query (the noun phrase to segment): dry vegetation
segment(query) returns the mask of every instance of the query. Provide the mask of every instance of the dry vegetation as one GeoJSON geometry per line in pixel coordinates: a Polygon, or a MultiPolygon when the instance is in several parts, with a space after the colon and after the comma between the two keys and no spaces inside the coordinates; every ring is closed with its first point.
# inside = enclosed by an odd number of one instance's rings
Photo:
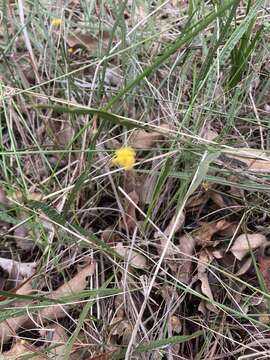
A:
{"type": "Polygon", "coordinates": [[[160,360],[195,359],[270,359],[270,255],[269,248],[270,134],[269,130],[270,100],[269,84],[270,2],[263,0],[177,0],[163,1],[26,0],[10,1],[2,0],[0,15],[0,122],[0,232],[1,236],[0,257],[0,359],[81,359],[90,360],[129,359],[160,360]]]}

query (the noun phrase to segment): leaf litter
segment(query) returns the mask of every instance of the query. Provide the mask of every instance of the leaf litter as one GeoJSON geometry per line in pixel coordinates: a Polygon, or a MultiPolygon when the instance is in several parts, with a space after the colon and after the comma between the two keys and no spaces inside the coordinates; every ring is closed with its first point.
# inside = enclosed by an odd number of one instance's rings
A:
{"type": "MultiPolygon", "coordinates": [[[[105,127],[99,119],[74,112],[60,116],[46,109],[34,111],[32,105],[48,95],[51,102],[62,99],[65,103],[103,108],[116,91],[159,54],[166,54],[165,42],[174,42],[185,27],[185,19],[193,9],[186,1],[174,1],[155,4],[135,4],[129,0],[122,17],[108,4],[95,3],[86,16],[82,1],[68,1],[63,12],[45,20],[51,36],[33,48],[38,60],[45,65],[39,75],[44,83],[39,99],[25,89],[16,99],[16,111],[11,106],[13,99],[5,104],[4,112],[10,112],[8,127],[2,127],[3,151],[0,194],[2,243],[0,258],[2,296],[0,333],[3,358],[18,358],[34,354],[34,358],[63,358],[72,335],[76,335],[70,354],[71,359],[108,359],[115,353],[120,359],[131,343],[134,358],[176,359],[180,358],[233,358],[234,354],[245,355],[250,338],[255,339],[255,351],[263,350],[259,340],[268,340],[269,334],[262,325],[269,326],[269,308],[265,289],[270,290],[268,251],[268,235],[260,231],[258,224],[268,228],[269,156],[264,143],[267,136],[264,119],[269,99],[263,92],[266,63],[260,67],[260,75],[255,77],[252,96],[260,94],[256,111],[244,99],[239,113],[226,102],[226,70],[229,64],[221,63],[214,91],[206,80],[202,99],[192,92],[197,68],[205,70],[203,61],[208,42],[216,30],[213,24],[200,34],[200,39],[172,56],[176,68],[166,65],[149,74],[141,89],[126,97],[112,110],[117,114],[136,119],[140,125],[148,124],[147,129],[133,129],[130,133],[116,121],[110,127],[110,112],[105,113],[109,120],[105,127]],[[110,169],[111,182],[106,181],[108,174],[103,167],[107,157],[122,146],[138,150],[135,169],[133,160],[126,170],[110,169]],[[207,144],[209,166],[201,167],[193,192],[186,202],[181,217],[177,217],[177,210],[199,164],[197,160],[205,150],[207,144]],[[28,202],[31,198],[45,204],[51,210],[57,210],[58,216],[42,222],[39,211],[29,211],[28,202]],[[78,190],[75,204],[69,204],[66,214],[62,216],[68,192],[86,168],[85,180],[78,190]],[[98,236],[115,251],[113,256],[94,249],[90,240],[98,236]],[[175,150],[172,160],[173,167],[163,172],[163,161],[171,144],[175,150]],[[122,290],[122,295],[90,296],[91,291],[103,289],[122,290]],[[98,160],[96,143],[106,141],[106,153],[101,164],[98,160]],[[137,23],[140,33],[145,31],[147,42],[132,43],[133,39],[137,41],[137,23]],[[192,120],[187,119],[191,93],[195,98],[192,120]],[[147,305],[137,330],[136,324],[141,307],[146,298],[147,305]],[[156,267],[170,236],[170,241],[163,263],[156,267]],[[214,116],[207,109],[207,93],[212,93],[211,104],[214,116]],[[130,52],[126,60],[126,46],[138,50],[138,56],[130,52]],[[89,167],[79,162],[81,150],[89,167]],[[152,195],[159,186],[159,196],[153,201],[152,195]],[[91,129],[81,141],[81,135],[91,124],[91,129]],[[229,113],[231,130],[224,125],[229,113]],[[185,336],[196,334],[195,339],[185,341],[185,336]],[[256,114],[256,124],[246,124],[256,114]],[[86,27],[90,12],[94,20],[86,27]],[[42,300],[49,302],[45,307],[38,307],[42,300]],[[62,302],[62,298],[70,298],[68,304],[62,302]],[[154,286],[148,294],[150,281],[154,286]],[[252,327],[254,319],[261,322],[252,327]],[[111,39],[114,53],[109,47],[111,39]],[[126,197],[119,191],[123,187],[126,197]],[[81,260],[84,266],[76,266],[81,260]]],[[[15,91],[21,82],[24,89],[37,85],[27,51],[11,14],[6,12],[8,32],[16,39],[4,54],[17,72],[15,82],[5,69],[1,73],[1,81],[15,91]]],[[[26,25],[32,42],[40,35],[41,27],[36,25],[34,18],[26,25]]],[[[245,4],[241,4],[240,17],[236,16],[236,27],[243,22],[245,4]]],[[[243,91],[247,71],[236,91],[243,91]]],[[[226,44],[239,35],[234,32],[226,44]]],[[[5,46],[5,37],[1,35],[1,47],[5,46]]],[[[255,69],[257,65],[252,63],[249,69],[255,69]]],[[[254,15],[251,3],[250,18],[254,15]]]]}

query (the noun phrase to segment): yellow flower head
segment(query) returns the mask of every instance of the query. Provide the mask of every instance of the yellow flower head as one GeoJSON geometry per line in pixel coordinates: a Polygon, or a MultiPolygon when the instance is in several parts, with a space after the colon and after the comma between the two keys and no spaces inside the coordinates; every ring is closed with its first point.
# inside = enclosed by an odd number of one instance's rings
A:
{"type": "Polygon", "coordinates": [[[122,167],[126,170],[131,170],[133,167],[135,162],[135,158],[136,154],[134,149],[130,147],[124,147],[126,148],[121,148],[117,150],[116,149],[115,156],[112,160],[112,163],[115,165],[122,167]]]}
{"type": "Polygon", "coordinates": [[[60,27],[62,23],[62,19],[60,18],[54,18],[53,20],[52,18],[51,25],[54,27],[60,27]]]}

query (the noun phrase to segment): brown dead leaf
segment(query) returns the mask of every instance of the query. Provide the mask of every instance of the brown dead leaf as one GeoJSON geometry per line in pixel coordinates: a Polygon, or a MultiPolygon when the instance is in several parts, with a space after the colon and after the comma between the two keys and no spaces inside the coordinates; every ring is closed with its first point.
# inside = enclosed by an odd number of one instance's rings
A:
{"type": "Polygon", "coordinates": [[[232,222],[230,226],[223,229],[218,232],[219,236],[223,237],[224,238],[231,238],[237,236],[241,230],[239,227],[239,226],[238,222],[232,222]]]}
{"type": "Polygon", "coordinates": [[[128,229],[128,230],[132,232],[135,228],[137,226],[136,209],[136,208],[133,203],[134,203],[137,205],[139,201],[139,197],[136,191],[135,190],[128,194],[128,195],[132,201],[132,202],[128,199],[126,199],[126,207],[125,218],[121,220],[120,225],[122,229],[126,229],[126,225],[128,229]]]}
{"type": "MultiPolygon", "coordinates": [[[[169,224],[165,230],[164,231],[164,235],[168,237],[170,234],[172,230],[175,225],[176,217],[177,219],[177,214],[173,216],[169,224]]],[[[174,232],[175,233],[181,230],[185,222],[185,215],[183,211],[182,213],[178,220],[177,221],[176,226],[174,232]]]]}
{"type": "Polygon", "coordinates": [[[37,360],[41,360],[48,359],[47,355],[42,355],[38,349],[31,344],[31,343],[24,340],[19,340],[21,341],[17,341],[14,345],[9,351],[2,353],[1,358],[1,359],[10,360],[24,359],[33,352],[40,354],[35,356],[31,356],[31,359],[37,360]]]}
{"type": "Polygon", "coordinates": [[[189,198],[186,203],[186,209],[193,209],[201,206],[206,203],[209,199],[209,192],[205,191],[204,192],[200,192],[197,194],[195,194],[190,197],[189,198]]]}
{"type": "Polygon", "coordinates": [[[217,205],[218,208],[223,209],[229,208],[230,209],[234,212],[240,211],[242,208],[242,206],[240,205],[233,199],[229,196],[225,194],[217,193],[216,191],[210,190],[210,197],[214,204],[217,205]]]}
{"type": "MultiPolygon", "coordinates": [[[[208,264],[210,264],[212,260],[211,256],[206,252],[205,251],[201,251],[199,258],[200,262],[198,262],[198,266],[197,268],[198,274],[198,278],[201,282],[201,291],[203,295],[207,296],[210,300],[214,300],[208,277],[208,273],[207,268],[208,270],[208,264]]],[[[213,304],[209,304],[211,305],[210,307],[205,304],[207,308],[211,310],[211,311],[215,311],[215,307],[213,304]]]]}
{"type": "Polygon", "coordinates": [[[68,121],[63,121],[61,124],[61,128],[54,134],[56,143],[61,146],[66,146],[72,141],[74,134],[74,130],[68,121]]]}
{"type": "Polygon", "coordinates": [[[114,248],[114,249],[118,254],[124,258],[124,260],[129,262],[129,265],[133,266],[133,267],[141,269],[145,269],[147,264],[146,258],[143,255],[136,251],[132,249],[132,250],[127,246],[125,246],[121,243],[119,242],[114,248]]]}
{"type": "Polygon", "coordinates": [[[195,239],[191,236],[188,234],[187,234],[180,236],[178,248],[179,249],[181,253],[179,256],[181,260],[181,264],[179,267],[177,276],[180,281],[186,284],[188,284],[192,275],[191,268],[192,270],[192,261],[191,256],[193,255],[195,247],[195,239]]]}
{"type": "Polygon", "coordinates": [[[140,177],[138,187],[139,185],[140,191],[138,192],[140,200],[140,201],[143,205],[148,204],[150,204],[152,196],[153,193],[158,179],[157,175],[153,171],[152,175],[151,173],[148,175],[147,176],[143,175],[140,177]]]}
{"type": "Polygon", "coordinates": [[[53,347],[50,349],[50,354],[52,355],[54,360],[62,360],[66,349],[66,343],[68,339],[64,328],[59,324],[54,324],[56,325],[51,325],[42,329],[39,331],[42,337],[43,337],[50,343],[49,347],[53,347]]]}
{"type": "MultiPolygon", "coordinates": [[[[177,246],[171,241],[170,241],[168,245],[167,244],[168,240],[169,239],[162,234],[162,233],[157,232],[154,234],[154,238],[159,242],[160,246],[157,246],[157,250],[160,255],[161,255],[165,246],[168,246],[167,247],[166,256],[167,258],[172,257],[178,254],[179,252],[179,250],[177,246]]],[[[173,259],[172,262],[169,259],[169,266],[173,265],[174,261],[173,259]]],[[[176,267],[174,266],[173,266],[174,268],[176,267]]]]}
{"type": "Polygon", "coordinates": [[[17,281],[21,280],[25,278],[30,278],[35,272],[35,271],[37,264],[34,262],[30,263],[26,263],[20,262],[10,259],[8,259],[0,257],[0,267],[4,270],[8,272],[10,277],[10,280],[17,281]]]}
{"type": "Polygon", "coordinates": [[[240,265],[239,269],[235,275],[238,276],[240,276],[246,273],[249,269],[252,263],[252,257],[247,258],[244,262],[240,264],[240,265]]]}
{"type": "Polygon", "coordinates": [[[173,315],[171,316],[170,316],[169,320],[169,324],[171,331],[175,333],[180,334],[182,330],[182,322],[178,316],[174,315],[173,315]]]}
{"type": "Polygon", "coordinates": [[[113,328],[111,335],[116,336],[122,338],[122,344],[127,346],[130,340],[133,328],[133,327],[129,320],[125,319],[121,321],[118,321],[113,328]]]}
{"type": "Polygon", "coordinates": [[[212,252],[212,256],[213,254],[214,258],[218,259],[222,259],[224,255],[224,250],[220,249],[216,250],[213,250],[212,252]]]}
{"type": "Polygon", "coordinates": [[[116,233],[114,228],[110,227],[108,227],[102,231],[101,238],[104,242],[114,245],[121,241],[120,235],[117,233],[116,233]]]}
{"type": "Polygon", "coordinates": [[[269,292],[270,290],[270,257],[268,256],[261,255],[259,258],[259,266],[260,272],[261,272],[265,282],[266,286],[269,292]]]}
{"type": "Polygon", "coordinates": [[[1,187],[0,188],[0,204],[4,205],[5,206],[9,205],[9,200],[7,199],[5,190],[1,187]]]}
{"type": "Polygon", "coordinates": [[[86,359],[88,360],[108,360],[112,357],[111,356],[114,352],[115,351],[112,351],[104,353],[88,358],[86,359]]]}
{"type": "Polygon", "coordinates": [[[137,173],[131,170],[125,172],[124,181],[123,187],[126,193],[128,194],[134,192],[135,192],[138,190],[137,187],[138,179],[136,174],[137,173]]]}
{"type": "MultiPolygon", "coordinates": [[[[29,316],[26,314],[27,315],[22,315],[15,318],[11,318],[0,323],[0,340],[4,343],[16,334],[16,331],[29,320],[29,316]]],[[[27,295],[31,294],[33,290],[30,281],[27,281],[26,283],[19,288],[16,292],[16,294],[23,295],[27,295]]],[[[25,300],[21,301],[17,300],[12,303],[11,306],[15,308],[18,307],[23,307],[29,305],[31,302],[31,300],[25,300]]]]}
{"type": "Polygon", "coordinates": [[[231,151],[227,151],[218,158],[227,166],[234,168],[245,171],[248,171],[258,173],[270,173],[270,158],[268,154],[261,150],[256,149],[242,148],[238,148],[240,149],[235,149],[231,151]]]}
{"type": "Polygon", "coordinates": [[[15,237],[17,247],[24,250],[29,251],[33,246],[33,241],[29,239],[27,239],[28,231],[27,227],[23,224],[18,226],[14,229],[14,239],[15,237]]]}
{"type": "MultiPolygon", "coordinates": [[[[95,263],[92,263],[87,266],[81,269],[72,279],[65,283],[46,297],[53,299],[57,299],[70,294],[78,292],[84,290],[88,282],[88,278],[94,274],[95,270],[95,263]]],[[[42,323],[44,321],[59,319],[66,316],[66,312],[67,306],[59,305],[54,305],[52,304],[45,308],[40,311],[38,315],[38,322],[42,323]]]]}
{"type": "MultiPolygon", "coordinates": [[[[40,201],[42,200],[42,194],[38,192],[29,192],[26,196],[27,200],[40,201]]],[[[19,191],[15,191],[13,195],[14,199],[19,202],[23,202],[25,196],[26,195],[19,191]]]]}
{"type": "Polygon", "coordinates": [[[159,128],[160,132],[145,132],[147,131],[141,129],[137,130],[134,131],[129,140],[129,145],[137,149],[148,149],[152,147],[157,141],[162,139],[168,132],[170,128],[168,124],[161,124],[159,128]]]}
{"type": "Polygon", "coordinates": [[[124,216],[120,222],[120,225],[121,229],[127,230],[132,232],[135,228],[137,226],[136,207],[136,206],[139,202],[139,197],[137,191],[137,180],[136,174],[135,172],[131,170],[132,171],[127,171],[125,172],[124,181],[124,191],[127,193],[129,198],[125,198],[125,212],[124,216]]]}
{"type": "MultiPolygon", "coordinates": [[[[164,248],[167,244],[168,240],[168,236],[169,236],[174,226],[176,218],[176,214],[171,220],[169,224],[165,230],[164,229],[164,233],[158,232],[154,233],[154,237],[160,244],[157,249],[160,255],[161,254],[162,254],[164,248]]],[[[171,240],[167,248],[166,257],[168,257],[176,255],[179,251],[178,246],[174,245],[172,241],[171,240]]],[[[175,233],[180,230],[181,230],[183,225],[184,225],[185,219],[185,215],[183,212],[182,214],[178,220],[177,225],[176,223],[175,233]]],[[[173,261],[171,262],[169,261],[168,263],[171,268],[172,265],[175,269],[175,266],[173,266],[173,261]]]]}
{"type": "Polygon", "coordinates": [[[70,48],[75,49],[81,47],[86,48],[89,52],[93,53],[97,52],[100,48],[103,50],[107,48],[109,41],[110,37],[110,33],[104,31],[102,35],[104,36],[101,38],[96,37],[89,33],[84,33],[79,30],[72,33],[69,33],[66,39],[67,44],[70,48]]]}
{"type": "Polygon", "coordinates": [[[204,139],[210,141],[214,140],[219,135],[216,130],[211,129],[211,127],[209,124],[205,126],[201,132],[200,136],[204,139]]]}
{"type": "Polygon", "coordinates": [[[265,235],[257,233],[258,234],[243,234],[237,237],[234,242],[230,250],[233,254],[238,260],[242,260],[246,254],[247,254],[251,251],[249,250],[254,250],[262,246],[267,243],[267,240],[265,235]]]}
{"type": "Polygon", "coordinates": [[[230,222],[224,219],[223,219],[216,221],[217,222],[203,224],[198,230],[194,231],[192,235],[196,239],[196,243],[199,245],[204,245],[211,241],[212,237],[214,234],[224,230],[231,226],[230,222]]]}
{"type": "Polygon", "coordinates": [[[124,304],[125,301],[123,295],[116,295],[114,299],[114,308],[115,310],[114,315],[116,319],[123,319],[125,315],[124,304]]]}

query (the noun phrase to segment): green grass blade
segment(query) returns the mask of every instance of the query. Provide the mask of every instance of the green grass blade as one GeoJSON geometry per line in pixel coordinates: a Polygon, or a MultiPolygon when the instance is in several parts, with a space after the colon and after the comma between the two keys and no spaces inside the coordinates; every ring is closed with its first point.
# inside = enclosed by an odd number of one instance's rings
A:
{"type": "Polygon", "coordinates": [[[128,83],[121,91],[109,101],[105,108],[107,110],[109,109],[129,92],[133,88],[139,84],[141,80],[148,76],[155,71],[173,54],[177,51],[184,45],[205,29],[209,24],[217,18],[221,16],[236,2],[239,0],[229,0],[216,11],[212,11],[201,20],[187,29],[185,33],[178,38],[173,45],[170,45],[159,55],[157,60],[152,64],[145,68],[143,72],[136,78],[128,83]]]}

